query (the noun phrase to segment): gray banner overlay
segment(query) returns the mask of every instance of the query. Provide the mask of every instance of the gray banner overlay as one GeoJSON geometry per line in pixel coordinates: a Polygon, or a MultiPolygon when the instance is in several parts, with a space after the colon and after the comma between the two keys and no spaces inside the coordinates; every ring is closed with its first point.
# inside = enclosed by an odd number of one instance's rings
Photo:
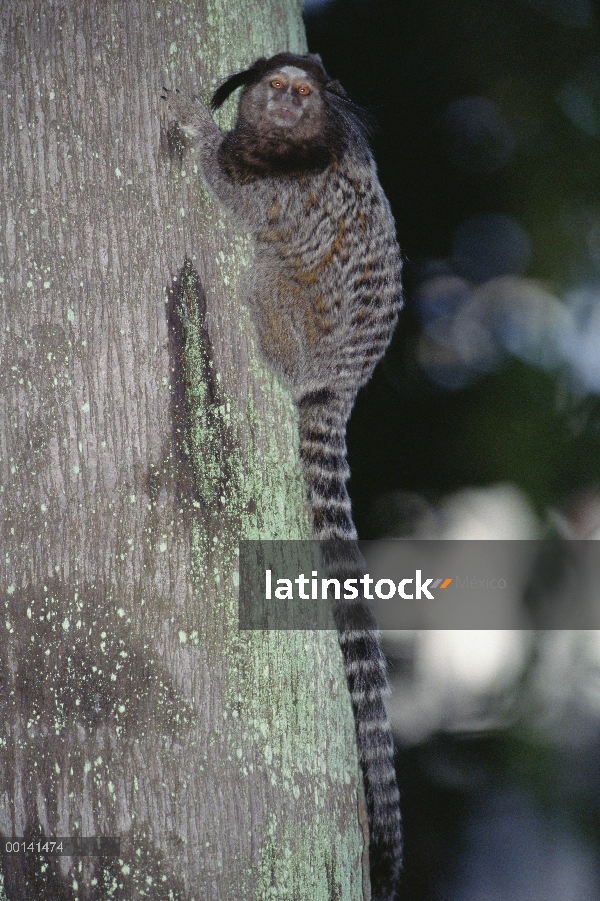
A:
{"type": "Polygon", "coordinates": [[[532,541],[384,540],[352,542],[280,541],[244,541],[240,543],[239,625],[241,629],[335,629],[335,611],[344,605],[356,612],[358,627],[362,608],[373,615],[380,629],[600,629],[600,541],[532,541]]]}

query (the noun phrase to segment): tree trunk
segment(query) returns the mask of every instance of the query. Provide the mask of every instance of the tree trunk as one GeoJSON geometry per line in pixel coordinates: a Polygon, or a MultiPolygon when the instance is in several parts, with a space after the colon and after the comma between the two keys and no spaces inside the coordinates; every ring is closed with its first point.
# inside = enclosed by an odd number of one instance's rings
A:
{"type": "MultiPolygon", "coordinates": [[[[119,856],[41,858],[1,851],[5,898],[21,901],[238,899],[362,899],[362,833],[357,817],[358,775],[351,710],[335,633],[242,633],[237,628],[237,544],[240,537],[309,537],[298,458],[295,411],[288,396],[258,359],[247,312],[239,303],[237,285],[249,253],[245,237],[233,234],[202,186],[192,156],[169,158],[160,85],[195,90],[206,100],[220,80],[262,55],[305,47],[297,0],[184,3],[166,0],[68,0],[45,3],[7,0],[0,7],[3,89],[0,98],[0,493],[0,720],[0,833],[4,836],[120,836],[119,856]]],[[[231,121],[232,103],[223,112],[222,126],[231,121]]]]}

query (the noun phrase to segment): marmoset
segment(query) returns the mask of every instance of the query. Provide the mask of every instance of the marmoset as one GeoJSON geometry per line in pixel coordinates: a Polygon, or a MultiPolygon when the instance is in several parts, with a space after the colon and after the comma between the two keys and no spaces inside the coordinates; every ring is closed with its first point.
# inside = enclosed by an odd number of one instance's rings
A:
{"type": "MultiPolygon", "coordinates": [[[[230,77],[213,95],[211,107],[217,110],[235,89],[242,86],[235,128],[223,135],[200,100],[165,89],[164,98],[181,131],[197,145],[202,174],[211,193],[234,218],[239,227],[254,236],[255,252],[245,294],[263,355],[291,391],[299,412],[300,452],[313,519],[313,537],[321,541],[357,539],[347,487],[346,427],[358,390],[366,383],[390,341],[401,304],[401,258],[389,204],[382,190],[368,142],[365,113],[349,99],[339,82],[329,78],[318,56],[284,53],[258,59],[251,67],[230,77]]],[[[394,897],[401,852],[399,797],[393,763],[393,741],[383,699],[387,689],[384,657],[374,628],[356,628],[356,620],[337,611],[336,619],[355,718],[357,739],[369,816],[371,877],[374,901],[388,901],[394,897]]]]}

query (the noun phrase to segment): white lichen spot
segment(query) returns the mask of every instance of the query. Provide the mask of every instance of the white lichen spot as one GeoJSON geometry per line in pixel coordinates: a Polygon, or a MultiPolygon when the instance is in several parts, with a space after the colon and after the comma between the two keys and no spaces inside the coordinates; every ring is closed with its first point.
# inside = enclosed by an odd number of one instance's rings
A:
{"type": "Polygon", "coordinates": [[[166,552],[167,548],[167,544],[164,541],[159,544],[159,551],[162,553],[166,552]]]}
{"type": "Polygon", "coordinates": [[[273,754],[270,745],[267,744],[264,750],[264,754],[265,760],[268,766],[270,766],[272,762],[273,758],[273,754]]]}
{"type": "Polygon", "coordinates": [[[86,775],[90,772],[92,764],[87,760],[86,760],[83,767],[84,775],[86,775]]]}
{"type": "Polygon", "coordinates": [[[61,770],[59,765],[58,762],[55,762],[55,764],[54,768],[57,775],[60,775],[61,770]]]}
{"type": "Polygon", "coordinates": [[[14,594],[16,587],[12,582],[7,588],[7,593],[10,595],[14,594]]]}
{"type": "Polygon", "coordinates": [[[55,98],[55,93],[52,89],[49,93],[49,98],[50,100],[54,100],[55,98]]]}
{"type": "Polygon", "coordinates": [[[11,632],[14,630],[10,621],[6,621],[6,627],[7,631],[11,632]]]}
{"type": "Polygon", "coordinates": [[[74,320],[75,316],[74,311],[70,308],[68,308],[67,313],[67,320],[72,323],[74,320]]]}
{"type": "Polygon", "coordinates": [[[78,465],[74,465],[72,469],[73,473],[77,476],[80,472],[80,468],[78,465]]]}
{"type": "Polygon", "coordinates": [[[40,509],[43,513],[47,512],[47,508],[48,509],[46,504],[43,503],[40,505],[40,509]]]}
{"type": "Polygon", "coordinates": [[[182,207],[180,209],[180,215],[182,218],[185,217],[186,213],[185,209],[186,208],[182,207]]]}
{"type": "Polygon", "coordinates": [[[89,402],[84,402],[84,403],[82,406],[82,412],[87,414],[90,410],[90,407],[89,402]]]}
{"type": "Polygon", "coordinates": [[[117,615],[121,618],[123,618],[125,615],[125,611],[122,607],[117,609],[117,615]]]}
{"type": "Polygon", "coordinates": [[[44,281],[43,285],[44,289],[49,289],[51,286],[51,282],[47,281],[44,281]]]}
{"type": "Polygon", "coordinates": [[[118,167],[116,168],[115,169],[115,175],[118,179],[122,177],[122,173],[118,167]]]}
{"type": "Polygon", "coordinates": [[[123,863],[121,867],[121,871],[124,876],[128,876],[129,875],[131,871],[129,865],[125,863],[123,863]]]}
{"type": "Polygon", "coordinates": [[[169,47],[169,54],[172,55],[178,52],[178,47],[177,43],[173,42],[172,42],[169,47]]]}
{"type": "Polygon", "coordinates": [[[136,495],[134,494],[133,493],[130,497],[130,501],[132,504],[136,502],[136,495]]]}
{"type": "Polygon", "coordinates": [[[31,619],[32,617],[32,611],[30,607],[28,607],[26,613],[28,618],[31,619]]]}
{"type": "Polygon", "coordinates": [[[186,644],[188,639],[188,637],[185,631],[181,630],[178,632],[179,638],[181,644],[186,644]]]}
{"type": "Polygon", "coordinates": [[[62,623],[62,627],[64,631],[68,631],[70,628],[70,620],[67,618],[65,618],[62,623]]]}
{"type": "Polygon", "coordinates": [[[122,704],[118,706],[118,712],[122,714],[125,713],[126,709],[126,706],[122,704]]]}

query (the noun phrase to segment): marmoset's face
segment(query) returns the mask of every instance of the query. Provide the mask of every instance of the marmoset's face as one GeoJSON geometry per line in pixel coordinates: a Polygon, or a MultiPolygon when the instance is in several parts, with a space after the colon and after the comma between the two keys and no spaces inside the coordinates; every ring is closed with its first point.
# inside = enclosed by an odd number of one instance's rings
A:
{"type": "Polygon", "coordinates": [[[292,66],[282,68],[279,72],[268,75],[265,80],[267,92],[266,112],[269,119],[276,125],[286,128],[293,128],[299,121],[314,105],[314,96],[317,90],[305,71],[292,66]]]}
{"type": "Polygon", "coordinates": [[[285,66],[276,71],[268,73],[259,83],[250,90],[244,100],[244,115],[261,131],[283,130],[292,133],[297,129],[303,140],[317,134],[321,128],[323,104],[318,86],[304,70],[294,66],[285,66]]]}

